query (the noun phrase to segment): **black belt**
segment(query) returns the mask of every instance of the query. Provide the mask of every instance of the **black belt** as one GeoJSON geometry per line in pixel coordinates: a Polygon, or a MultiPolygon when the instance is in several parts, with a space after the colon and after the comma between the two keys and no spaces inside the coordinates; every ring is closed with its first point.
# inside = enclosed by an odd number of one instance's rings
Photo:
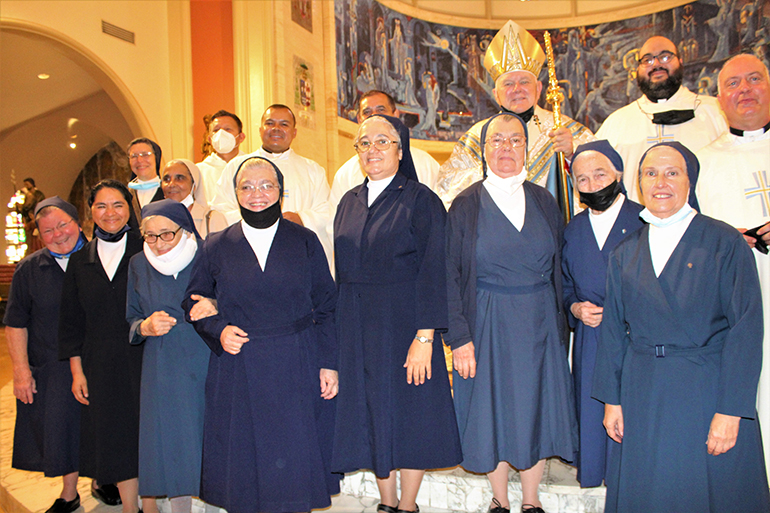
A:
{"type": "Polygon", "coordinates": [[[656,358],[677,357],[692,357],[709,355],[722,352],[723,347],[723,343],[718,343],[700,347],[684,348],[668,345],[659,345],[651,346],[631,343],[631,348],[638,354],[655,356],[656,358]]]}
{"type": "Polygon", "coordinates": [[[551,284],[548,280],[530,285],[516,286],[505,286],[493,284],[479,280],[478,279],[476,285],[478,289],[486,290],[491,292],[508,295],[517,295],[531,293],[541,290],[550,286],[551,284]]]}

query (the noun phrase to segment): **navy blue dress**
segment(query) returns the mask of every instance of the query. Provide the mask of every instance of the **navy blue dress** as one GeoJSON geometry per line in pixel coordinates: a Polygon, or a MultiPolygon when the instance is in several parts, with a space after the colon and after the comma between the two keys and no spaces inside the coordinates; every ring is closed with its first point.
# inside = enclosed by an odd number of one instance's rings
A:
{"type": "Polygon", "coordinates": [[[367,206],[368,181],[348,192],[340,202],[334,224],[336,271],[339,294],[337,314],[340,349],[340,382],[334,450],[333,469],[342,472],[370,469],[380,478],[388,477],[390,470],[446,468],[460,464],[461,452],[446,365],[439,332],[446,329],[447,323],[444,226],[446,214],[440,199],[425,186],[398,173],[371,206],[367,206]],[[432,357],[432,379],[419,386],[407,383],[404,364],[417,329],[436,329],[432,357]]]}
{"type": "Polygon", "coordinates": [[[601,307],[604,303],[607,267],[610,253],[621,240],[644,225],[639,216],[642,206],[625,198],[617,218],[601,251],[598,246],[591,224],[588,210],[579,213],[567,226],[564,232],[564,244],[562,250],[562,266],[565,308],[570,325],[574,330],[573,363],[572,367],[580,434],[580,446],[576,462],[578,480],[583,488],[600,486],[604,481],[607,455],[614,442],[609,438],[603,425],[604,404],[590,397],[600,328],[592,328],[577,320],[570,312],[571,304],[587,301],[601,307]]]}
{"type": "Polygon", "coordinates": [[[484,187],[480,191],[476,246],[476,319],[473,336],[477,369],[475,378],[464,379],[454,371],[454,396],[464,455],[462,466],[471,472],[484,473],[493,471],[502,460],[519,469],[528,469],[544,458],[558,456],[571,461],[577,448],[577,432],[571,379],[558,322],[559,310],[553,279],[560,243],[553,235],[545,218],[531,195],[527,193],[525,220],[521,231],[517,230],[496,205],[484,187]]]}
{"type": "Polygon", "coordinates": [[[70,258],[63,286],[59,322],[59,358],[64,359],[80,356],[87,381],[90,405],[81,405],[80,475],[94,478],[100,483],[114,483],[138,477],[139,402],[142,358],[142,346],[128,345],[129,326],[125,319],[128,266],[130,258],[142,249],[142,240],[137,230],[133,229],[126,233],[126,250],[111,281],[108,277],[99,258],[97,250],[98,239],[92,240],[70,258]]]}
{"type": "Polygon", "coordinates": [[[649,225],[629,235],[611,254],[608,272],[607,291],[594,377],[593,396],[604,403],[623,406],[624,439],[611,453],[606,476],[607,489],[606,512],[770,512],[770,498],[756,413],[756,393],[762,361],[762,296],[752,253],[739,233],[727,224],[696,214],[658,278],[654,275],[648,239],[649,225]],[[712,418],[716,412],[741,418],[736,446],[721,456],[708,455],[706,443],[712,418]]]}
{"type": "Polygon", "coordinates": [[[30,367],[37,391],[30,405],[16,400],[17,413],[14,434],[12,467],[22,470],[44,472],[47,477],[55,477],[78,471],[78,461],[80,422],[80,404],[75,399],[71,391],[72,379],[68,362],[58,360],[58,322],[62,288],[65,274],[48,250],[44,248],[20,261],[14,273],[3,322],[7,326],[27,329],[28,340],[27,351],[30,367]]]}
{"type": "Polygon", "coordinates": [[[322,246],[314,232],[281,218],[263,271],[239,223],[208,237],[197,257],[183,304],[190,322],[191,293],[218,300],[218,315],[194,322],[194,327],[211,350],[205,392],[205,404],[201,498],[232,513],[274,512],[301,512],[330,506],[330,495],[339,493],[339,477],[330,472],[331,442],[334,426],[334,402],[320,398],[320,369],[337,369],[337,355],[334,319],[336,291],[322,246]],[[250,338],[235,356],[223,351],[219,336],[227,325],[239,326],[250,338]]]}
{"type": "Polygon", "coordinates": [[[210,351],[191,324],[185,322],[185,313],[181,306],[192,271],[193,262],[180,271],[176,278],[164,275],[155,270],[142,251],[130,260],[127,293],[127,321],[131,326],[130,343],[144,345],[141,382],[139,437],[139,494],[145,496],[168,496],[199,495],[203,436],[204,390],[210,351]],[[143,338],[138,332],[138,324],[160,309],[177,319],[177,323],[165,336],[143,338]]]}

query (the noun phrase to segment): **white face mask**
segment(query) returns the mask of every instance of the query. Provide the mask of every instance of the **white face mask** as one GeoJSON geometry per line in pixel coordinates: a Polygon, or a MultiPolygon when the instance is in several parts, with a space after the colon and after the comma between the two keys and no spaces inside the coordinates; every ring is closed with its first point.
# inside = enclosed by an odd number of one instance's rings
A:
{"type": "Polygon", "coordinates": [[[236,146],[236,137],[221,128],[220,130],[216,131],[211,138],[212,145],[215,151],[220,154],[225,154],[231,152],[236,146]]]}

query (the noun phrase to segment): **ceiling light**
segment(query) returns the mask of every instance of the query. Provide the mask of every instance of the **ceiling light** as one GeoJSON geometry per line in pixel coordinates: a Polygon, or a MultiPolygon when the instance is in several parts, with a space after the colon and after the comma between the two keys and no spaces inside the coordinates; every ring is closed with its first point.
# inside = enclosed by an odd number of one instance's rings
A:
{"type": "Polygon", "coordinates": [[[42,80],[45,80],[50,78],[50,75],[45,73],[41,73],[37,75],[38,78],[42,80]]]}
{"type": "Polygon", "coordinates": [[[70,144],[69,142],[69,147],[73,149],[74,149],[78,146],[77,145],[75,142],[71,142],[70,144]]]}

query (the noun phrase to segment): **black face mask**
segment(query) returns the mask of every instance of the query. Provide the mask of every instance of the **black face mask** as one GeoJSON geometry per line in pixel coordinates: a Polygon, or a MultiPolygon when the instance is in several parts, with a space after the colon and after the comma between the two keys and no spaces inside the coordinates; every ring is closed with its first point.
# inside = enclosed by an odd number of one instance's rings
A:
{"type": "Polygon", "coordinates": [[[592,210],[602,212],[608,209],[613,203],[621,191],[621,184],[617,181],[615,181],[597,192],[589,193],[579,192],[580,201],[592,210]]]}
{"type": "Polygon", "coordinates": [[[248,225],[254,228],[261,229],[267,228],[273,225],[281,216],[281,206],[279,200],[275,204],[259,212],[252,211],[240,205],[239,206],[242,218],[248,225]]]}
{"type": "Polygon", "coordinates": [[[528,123],[532,118],[534,114],[534,104],[532,107],[521,113],[516,113],[504,107],[501,107],[502,112],[511,113],[518,115],[524,122],[524,123],[528,123]]]}
{"type": "Polygon", "coordinates": [[[97,225],[94,226],[94,230],[93,234],[94,236],[107,242],[116,242],[120,241],[125,233],[130,230],[130,226],[127,224],[122,227],[117,233],[110,233],[103,230],[97,225]]]}

